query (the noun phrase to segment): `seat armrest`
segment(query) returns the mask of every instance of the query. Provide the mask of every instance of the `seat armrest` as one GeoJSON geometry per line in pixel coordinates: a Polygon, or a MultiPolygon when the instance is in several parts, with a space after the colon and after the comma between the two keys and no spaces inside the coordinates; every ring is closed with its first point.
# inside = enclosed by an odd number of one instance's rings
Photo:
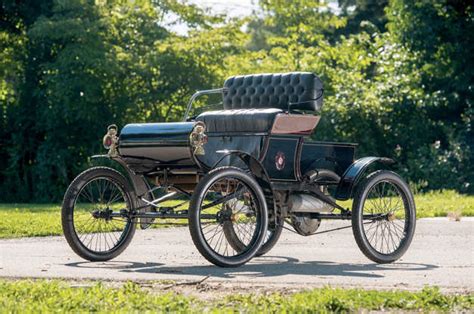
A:
{"type": "Polygon", "coordinates": [[[222,88],[196,91],[191,97],[187,105],[187,106],[183,120],[185,123],[187,120],[192,107],[192,105],[195,99],[203,95],[216,94],[222,93],[222,94],[228,91],[228,88],[222,88]]]}

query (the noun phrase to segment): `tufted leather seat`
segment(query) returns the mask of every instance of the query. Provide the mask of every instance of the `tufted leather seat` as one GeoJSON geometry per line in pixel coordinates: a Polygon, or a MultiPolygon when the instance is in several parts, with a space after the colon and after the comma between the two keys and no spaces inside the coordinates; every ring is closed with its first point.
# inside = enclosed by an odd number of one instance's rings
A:
{"type": "Polygon", "coordinates": [[[211,111],[205,112],[198,116],[196,120],[205,122],[207,132],[232,132],[257,133],[268,132],[268,130],[272,128],[273,122],[277,114],[283,112],[281,109],[271,108],[265,108],[263,109],[243,109],[227,110],[211,111]]]}
{"type": "Polygon", "coordinates": [[[318,77],[312,73],[306,72],[290,72],[292,73],[274,74],[260,74],[230,77],[225,82],[223,87],[227,89],[223,99],[225,109],[260,108],[278,108],[287,111],[289,103],[306,102],[306,107],[300,109],[316,111],[319,110],[322,104],[322,83],[318,77]]]}
{"type": "Polygon", "coordinates": [[[306,72],[290,72],[292,73],[260,74],[230,77],[225,81],[224,86],[223,102],[225,110],[206,112],[195,118],[206,123],[208,132],[268,132],[271,128],[276,115],[287,110],[289,103],[301,103],[298,108],[302,110],[319,111],[322,105],[322,94],[323,90],[322,83],[318,77],[312,73],[306,72]]]}

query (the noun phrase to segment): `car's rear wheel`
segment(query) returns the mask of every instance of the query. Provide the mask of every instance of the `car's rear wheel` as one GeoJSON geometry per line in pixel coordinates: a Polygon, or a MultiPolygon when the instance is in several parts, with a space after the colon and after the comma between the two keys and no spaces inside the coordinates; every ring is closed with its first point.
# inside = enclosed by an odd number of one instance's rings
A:
{"type": "Polygon", "coordinates": [[[251,175],[237,168],[229,167],[222,167],[211,172],[202,179],[197,186],[190,202],[189,219],[189,225],[191,236],[196,247],[207,260],[216,265],[223,267],[235,267],[244,264],[256,255],[266,236],[268,219],[267,208],[262,189],[251,175]],[[239,248],[234,246],[237,241],[242,244],[239,248]],[[231,229],[236,232],[228,233],[231,229]]]}
{"type": "MultiPolygon", "coordinates": [[[[283,220],[274,226],[268,226],[266,234],[262,245],[255,256],[261,256],[267,253],[275,246],[279,239],[281,235],[283,228],[283,220]]],[[[245,244],[241,241],[237,233],[238,233],[234,228],[233,224],[225,224],[223,227],[226,238],[231,246],[232,246],[234,250],[242,250],[245,248],[245,244]]]]}
{"type": "Polygon", "coordinates": [[[279,222],[274,226],[268,226],[267,233],[263,243],[261,247],[257,253],[256,256],[261,256],[268,253],[277,243],[281,235],[283,229],[284,221],[282,220],[279,222]]]}
{"type": "Polygon", "coordinates": [[[371,173],[359,188],[354,198],[352,212],[352,224],[354,236],[357,243],[362,252],[371,260],[378,263],[390,263],[400,258],[407,250],[413,238],[415,229],[416,219],[416,213],[414,199],[408,185],[400,176],[395,173],[390,171],[383,170],[371,173]]]}

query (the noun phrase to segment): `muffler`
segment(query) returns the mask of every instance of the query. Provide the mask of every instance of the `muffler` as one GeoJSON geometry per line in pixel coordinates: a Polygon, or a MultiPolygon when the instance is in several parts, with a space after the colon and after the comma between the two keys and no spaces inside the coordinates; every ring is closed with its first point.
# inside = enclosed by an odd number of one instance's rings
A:
{"type": "Polygon", "coordinates": [[[324,202],[313,196],[308,194],[292,194],[289,198],[289,204],[290,212],[298,212],[321,213],[329,213],[333,211],[334,207],[329,204],[324,202]]]}

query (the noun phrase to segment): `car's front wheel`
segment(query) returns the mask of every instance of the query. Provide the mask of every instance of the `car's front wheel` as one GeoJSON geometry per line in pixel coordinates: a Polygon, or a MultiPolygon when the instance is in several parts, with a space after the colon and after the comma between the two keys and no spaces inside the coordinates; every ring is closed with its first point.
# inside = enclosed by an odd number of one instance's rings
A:
{"type": "Polygon", "coordinates": [[[237,168],[229,167],[223,167],[214,170],[205,176],[198,184],[190,201],[189,220],[189,225],[191,236],[196,247],[207,260],[216,265],[223,267],[235,267],[244,264],[256,255],[264,240],[267,232],[268,216],[267,207],[262,189],[251,175],[237,168]],[[239,242],[238,248],[234,245],[239,242]]]}
{"type": "Polygon", "coordinates": [[[83,258],[92,261],[106,261],[118,256],[129,244],[135,232],[136,226],[136,219],[126,218],[126,214],[134,208],[131,193],[132,189],[125,177],[116,170],[106,167],[94,167],[83,172],[75,178],[66,191],[62,206],[62,227],[66,239],[73,251],[83,258]]]}

